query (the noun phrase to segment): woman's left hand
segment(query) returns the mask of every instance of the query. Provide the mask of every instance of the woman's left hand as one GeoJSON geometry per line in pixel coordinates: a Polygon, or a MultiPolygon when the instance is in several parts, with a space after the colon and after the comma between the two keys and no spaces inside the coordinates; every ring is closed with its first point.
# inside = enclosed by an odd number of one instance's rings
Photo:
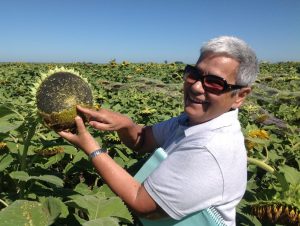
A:
{"type": "Polygon", "coordinates": [[[77,128],[77,134],[72,134],[74,133],[64,131],[58,132],[59,135],[71,143],[84,151],[85,151],[86,154],[89,154],[94,151],[100,148],[99,144],[97,142],[93,137],[88,131],[85,126],[83,121],[81,117],[77,116],[76,115],[75,120],[77,128]]]}

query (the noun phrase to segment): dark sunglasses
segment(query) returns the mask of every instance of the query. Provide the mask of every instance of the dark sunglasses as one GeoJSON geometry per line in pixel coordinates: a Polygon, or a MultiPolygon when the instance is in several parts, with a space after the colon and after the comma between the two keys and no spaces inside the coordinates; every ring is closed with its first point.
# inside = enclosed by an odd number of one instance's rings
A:
{"type": "Polygon", "coordinates": [[[205,91],[215,94],[220,94],[229,91],[233,90],[240,89],[247,86],[235,85],[226,83],[228,82],[223,78],[215,75],[209,75],[211,74],[206,75],[202,75],[202,73],[195,67],[187,64],[184,70],[184,80],[188,83],[194,84],[197,81],[201,81],[203,87],[205,91]]]}

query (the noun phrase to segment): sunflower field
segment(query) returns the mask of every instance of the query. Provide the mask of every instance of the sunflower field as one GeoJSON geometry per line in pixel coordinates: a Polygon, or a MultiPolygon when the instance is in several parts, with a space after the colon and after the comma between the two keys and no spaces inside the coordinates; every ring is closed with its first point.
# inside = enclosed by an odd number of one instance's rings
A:
{"type": "MultiPolygon", "coordinates": [[[[176,116],[183,111],[182,72],[185,65],[179,62],[170,64],[117,62],[112,61],[106,64],[80,63],[59,64],[49,63],[0,63],[0,220],[0,226],[15,226],[24,225],[41,226],[78,225],[91,226],[95,225],[116,226],[137,226],[141,224],[123,202],[109,188],[96,172],[87,156],[81,151],[76,149],[43,124],[38,116],[33,92],[41,74],[57,67],[74,69],[87,78],[93,90],[94,100],[99,107],[108,108],[127,115],[139,124],[148,125],[176,116]]],[[[239,114],[248,153],[248,184],[246,193],[237,209],[237,225],[263,226],[267,225],[283,225],[300,226],[300,220],[300,62],[287,62],[273,63],[261,62],[259,75],[252,92],[240,110],[239,114]]],[[[121,166],[134,175],[147,157],[137,155],[121,143],[116,133],[95,131],[89,128],[92,134],[102,146],[108,149],[111,156],[121,166]]]]}

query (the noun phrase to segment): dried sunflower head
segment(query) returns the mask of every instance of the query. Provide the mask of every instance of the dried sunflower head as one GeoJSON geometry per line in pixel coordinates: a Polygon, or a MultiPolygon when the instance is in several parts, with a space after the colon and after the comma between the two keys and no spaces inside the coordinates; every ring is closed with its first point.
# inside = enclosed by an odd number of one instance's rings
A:
{"type": "Polygon", "coordinates": [[[92,108],[93,106],[93,94],[87,79],[83,78],[79,73],[71,69],[67,69],[62,67],[63,68],[56,68],[41,76],[41,80],[35,85],[35,100],[38,112],[46,126],[56,131],[69,130],[73,130],[76,128],[74,119],[77,114],[76,105],[80,105],[92,108]]]}

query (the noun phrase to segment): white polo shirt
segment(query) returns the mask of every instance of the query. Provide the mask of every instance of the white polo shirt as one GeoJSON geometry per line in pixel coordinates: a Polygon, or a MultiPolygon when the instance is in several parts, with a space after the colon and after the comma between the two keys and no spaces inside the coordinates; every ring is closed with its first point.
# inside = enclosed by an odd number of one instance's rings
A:
{"type": "Polygon", "coordinates": [[[235,208],[243,196],[246,188],[247,178],[247,159],[246,150],[244,144],[244,139],[238,119],[238,110],[233,110],[205,123],[192,126],[187,126],[187,116],[184,114],[153,126],[153,130],[154,136],[159,145],[168,153],[168,157],[160,165],[146,180],[144,183],[145,188],[150,195],[167,214],[171,217],[178,220],[192,213],[199,211],[208,207],[213,206],[217,209],[228,225],[235,225],[235,221],[236,213],[235,208]]]}

